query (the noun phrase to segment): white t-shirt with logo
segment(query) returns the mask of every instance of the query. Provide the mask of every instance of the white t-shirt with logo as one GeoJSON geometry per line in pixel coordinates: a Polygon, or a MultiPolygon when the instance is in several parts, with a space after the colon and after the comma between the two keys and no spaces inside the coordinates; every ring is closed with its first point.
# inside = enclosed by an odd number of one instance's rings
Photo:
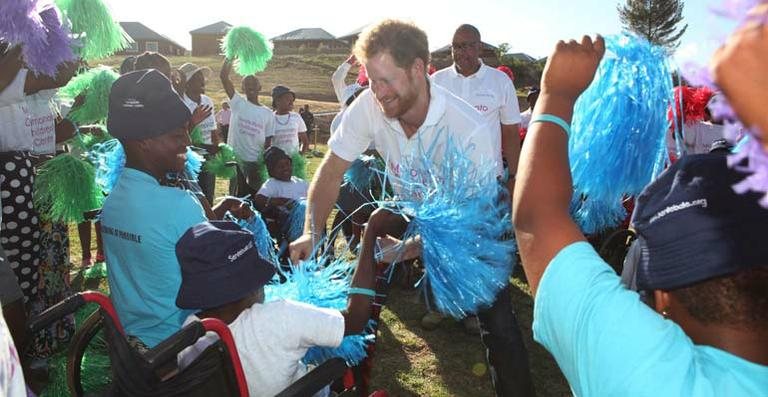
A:
{"type": "Polygon", "coordinates": [[[399,120],[385,117],[371,91],[366,91],[345,111],[341,124],[329,141],[328,145],[333,153],[348,162],[352,162],[369,147],[371,141],[387,164],[387,170],[393,177],[392,182],[398,195],[403,195],[402,187],[398,183],[396,179],[410,173],[409,181],[429,176],[429,172],[423,168],[438,169],[444,158],[446,144],[450,140],[459,148],[466,151],[466,155],[476,167],[495,167],[497,175],[501,175],[502,166],[497,160],[497,149],[492,147],[491,142],[498,133],[495,127],[489,126],[485,119],[467,103],[440,86],[430,83],[430,103],[425,121],[411,138],[407,138],[399,120]],[[422,164],[423,159],[427,159],[430,164],[422,164]]]}
{"type": "Polygon", "coordinates": [[[17,74],[11,84],[4,89],[0,94],[0,152],[19,151],[31,151],[33,148],[33,141],[27,121],[26,115],[22,109],[26,96],[24,90],[28,70],[22,68],[17,74]]]}
{"type": "Polygon", "coordinates": [[[460,74],[454,65],[436,72],[431,76],[431,80],[467,102],[483,115],[489,124],[497,126],[498,131],[492,143],[498,154],[497,160],[501,163],[501,124],[508,125],[518,124],[521,120],[518,101],[514,85],[510,78],[504,73],[486,65],[481,62],[479,70],[475,73],[466,77],[460,74]]]}
{"type": "MultiPolygon", "coordinates": [[[[325,309],[294,301],[280,300],[261,304],[256,304],[245,310],[229,325],[238,351],[251,396],[275,396],[308,372],[306,366],[300,362],[310,347],[316,346],[336,348],[340,345],[344,336],[344,318],[338,310],[325,309]]],[[[215,334],[209,332],[194,345],[184,350],[178,357],[180,367],[185,368],[211,344],[216,340],[215,334]]],[[[199,319],[193,315],[185,321],[185,325],[199,319]]]]}
{"type": "Polygon", "coordinates": [[[185,94],[183,95],[183,101],[192,114],[199,105],[208,106],[211,108],[211,114],[198,125],[201,131],[203,142],[205,144],[212,144],[212,133],[217,127],[215,119],[215,113],[214,104],[210,97],[203,94],[201,96],[201,100],[200,104],[194,101],[185,94]]]}
{"type": "Polygon", "coordinates": [[[303,199],[307,197],[308,189],[308,183],[302,179],[292,176],[290,181],[283,181],[273,178],[269,178],[261,187],[257,194],[260,195],[271,198],[287,198],[293,200],[303,199]]]}
{"type": "Polygon", "coordinates": [[[256,105],[248,101],[247,98],[236,92],[230,101],[231,116],[229,123],[228,144],[233,147],[234,151],[242,160],[251,162],[261,160],[264,149],[265,139],[274,135],[274,131],[275,119],[272,110],[262,105],[256,105]]]}
{"type": "Polygon", "coordinates": [[[286,153],[291,156],[300,150],[298,134],[307,131],[306,124],[300,115],[294,111],[287,114],[281,115],[274,114],[275,123],[274,124],[274,134],[271,145],[281,149],[286,153]]]}
{"type": "Polygon", "coordinates": [[[26,96],[25,101],[20,105],[25,116],[25,122],[32,137],[33,145],[32,152],[36,154],[55,154],[56,150],[56,139],[55,126],[58,115],[57,106],[52,99],[57,93],[56,89],[40,91],[34,94],[26,96]]]}

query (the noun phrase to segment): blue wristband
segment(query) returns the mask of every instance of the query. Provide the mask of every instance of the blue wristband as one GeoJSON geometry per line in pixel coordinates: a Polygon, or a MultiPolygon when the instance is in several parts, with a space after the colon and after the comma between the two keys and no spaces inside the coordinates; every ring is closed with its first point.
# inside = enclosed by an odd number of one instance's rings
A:
{"type": "Polygon", "coordinates": [[[372,298],[376,296],[375,290],[364,288],[350,287],[347,292],[348,292],[348,296],[349,295],[355,294],[368,296],[372,298]]]}
{"type": "Polygon", "coordinates": [[[549,114],[539,114],[533,118],[530,122],[530,124],[541,122],[548,122],[553,123],[561,127],[566,134],[566,136],[570,136],[571,132],[569,124],[564,120],[560,117],[549,114]]]}

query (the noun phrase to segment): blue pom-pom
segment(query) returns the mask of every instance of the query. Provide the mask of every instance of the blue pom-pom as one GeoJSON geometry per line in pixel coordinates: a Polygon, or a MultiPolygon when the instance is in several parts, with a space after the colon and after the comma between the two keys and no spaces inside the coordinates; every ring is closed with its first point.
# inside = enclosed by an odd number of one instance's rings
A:
{"type": "Polygon", "coordinates": [[[514,241],[506,238],[511,228],[510,206],[508,201],[503,199],[504,192],[495,177],[495,164],[474,165],[467,156],[468,148],[459,148],[449,139],[442,160],[438,163],[432,163],[428,154],[419,159],[418,169],[426,170],[430,174],[419,176],[417,180],[408,180],[409,173],[405,171],[406,178],[392,183],[402,186],[401,197],[415,197],[414,201],[402,202],[396,210],[412,218],[404,239],[420,235],[425,273],[433,294],[435,306],[439,311],[457,318],[461,318],[493,303],[499,291],[509,283],[516,247],[514,241]]]}
{"type": "Polygon", "coordinates": [[[665,141],[669,126],[667,110],[673,102],[673,90],[672,71],[664,49],[653,46],[645,40],[635,36],[620,35],[606,37],[606,53],[596,73],[595,79],[575,104],[571,135],[569,141],[569,155],[574,188],[574,203],[573,214],[585,233],[594,233],[616,225],[623,219],[622,201],[626,197],[636,195],[663,170],[667,159],[665,141]]]}
{"type": "Polygon", "coordinates": [[[204,157],[196,152],[190,147],[187,147],[185,168],[185,172],[188,179],[195,181],[197,181],[201,170],[205,161],[204,157]]]}
{"type": "MultiPolygon", "coordinates": [[[[347,291],[350,285],[354,267],[351,263],[338,259],[322,266],[323,261],[306,261],[292,268],[291,272],[284,273],[285,282],[278,284],[272,284],[265,286],[265,302],[280,300],[291,300],[309,304],[323,308],[342,310],[346,308],[348,295],[347,291]]],[[[302,360],[306,363],[318,364],[332,357],[342,357],[349,365],[354,365],[362,361],[367,355],[365,344],[372,342],[374,336],[370,327],[362,334],[346,336],[339,347],[335,348],[319,347],[312,347],[302,360]]]]}
{"type": "Polygon", "coordinates": [[[372,156],[362,155],[352,163],[344,175],[344,181],[350,184],[357,191],[362,194],[366,194],[371,190],[374,178],[379,177],[384,168],[383,161],[372,156]]]}
{"type": "Polygon", "coordinates": [[[289,241],[293,241],[299,238],[303,234],[307,201],[305,199],[295,200],[295,203],[288,217],[286,225],[284,227],[289,241]]]}
{"type": "Polygon", "coordinates": [[[279,264],[277,252],[274,241],[268,231],[264,221],[259,212],[254,210],[254,215],[248,220],[240,220],[230,216],[230,219],[239,224],[242,228],[251,232],[254,237],[254,243],[261,258],[270,261],[276,268],[279,264]]]}

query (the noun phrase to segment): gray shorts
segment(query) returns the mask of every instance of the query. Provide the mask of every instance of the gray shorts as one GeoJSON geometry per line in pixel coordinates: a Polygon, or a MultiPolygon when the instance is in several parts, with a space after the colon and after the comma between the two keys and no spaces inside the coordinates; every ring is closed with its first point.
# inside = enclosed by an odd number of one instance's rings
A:
{"type": "Polygon", "coordinates": [[[10,263],[6,258],[4,250],[0,246],[0,306],[4,306],[23,298],[23,295],[17,279],[14,273],[10,267],[10,263]]]}

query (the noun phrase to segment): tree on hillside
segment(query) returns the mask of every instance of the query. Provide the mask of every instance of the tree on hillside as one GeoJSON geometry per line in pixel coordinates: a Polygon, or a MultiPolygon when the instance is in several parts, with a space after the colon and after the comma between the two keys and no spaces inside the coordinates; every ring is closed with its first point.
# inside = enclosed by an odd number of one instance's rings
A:
{"type": "Polygon", "coordinates": [[[505,55],[509,52],[510,48],[510,44],[505,42],[500,44],[499,44],[496,49],[496,53],[497,57],[501,62],[502,57],[505,55]]]}
{"type": "Polygon", "coordinates": [[[651,43],[665,47],[669,52],[673,52],[680,44],[680,39],[689,25],[678,26],[683,20],[682,14],[684,6],[684,0],[626,0],[626,4],[617,6],[620,18],[625,29],[647,39],[651,43]]]}

